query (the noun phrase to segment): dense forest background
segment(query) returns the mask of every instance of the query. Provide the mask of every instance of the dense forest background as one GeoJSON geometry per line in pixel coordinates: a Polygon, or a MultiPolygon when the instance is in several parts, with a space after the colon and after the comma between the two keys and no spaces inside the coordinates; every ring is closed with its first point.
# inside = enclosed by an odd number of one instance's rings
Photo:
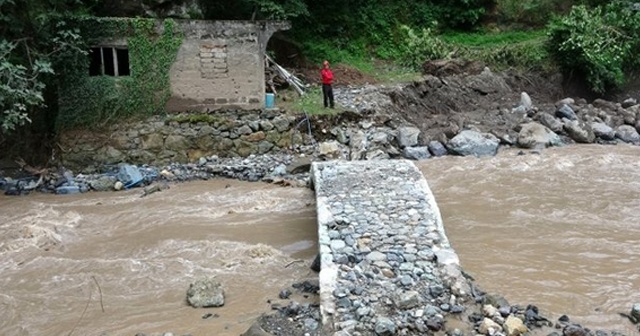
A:
{"type": "Polygon", "coordinates": [[[528,71],[555,69],[585,79],[593,92],[602,93],[625,83],[625,74],[638,67],[640,46],[640,3],[621,0],[401,0],[145,0],[0,0],[0,148],[6,148],[11,141],[35,142],[27,147],[47,150],[47,140],[55,137],[58,76],[69,63],[60,61],[88,52],[79,31],[67,24],[68,18],[77,16],[120,17],[181,18],[216,20],[290,20],[293,28],[276,38],[295,52],[297,65],[313,64],[324,58],[348,64],[362,65],[378,59],[416,71],[425,60],[445,58],[477,59],[497,67],[523,67],[528,71]]]}

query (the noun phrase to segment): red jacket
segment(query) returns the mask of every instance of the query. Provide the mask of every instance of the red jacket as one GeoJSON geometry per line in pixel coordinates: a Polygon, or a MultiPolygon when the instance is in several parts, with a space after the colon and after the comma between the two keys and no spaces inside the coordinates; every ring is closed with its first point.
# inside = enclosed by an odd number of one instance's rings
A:
{"type": "Polygon", "coordinates": [[[321,70],[322,84],[332,84],[333,80],[333,74],[331,70],[327,68],[324,68],[321,70]]]}

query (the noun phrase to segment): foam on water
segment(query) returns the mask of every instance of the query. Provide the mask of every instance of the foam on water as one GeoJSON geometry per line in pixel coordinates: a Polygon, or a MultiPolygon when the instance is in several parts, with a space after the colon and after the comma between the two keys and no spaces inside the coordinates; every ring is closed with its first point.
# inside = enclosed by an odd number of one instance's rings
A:
{"type": "Polygon", "coordinates": [[[81,220],[82,216],[78,213],[73,211],[61,211],[43,203],[35,202],[24,213],[21,209],[17,209],[13,212],[6,215],[0,223],[0,234],[7,238],[0,241],[0,255],[7,252],[19,252],[26,248],[34,247],[42,249],[47,249],[58,247],[63,244],[66,238],[73,236],[73,230],[81,220]]]}

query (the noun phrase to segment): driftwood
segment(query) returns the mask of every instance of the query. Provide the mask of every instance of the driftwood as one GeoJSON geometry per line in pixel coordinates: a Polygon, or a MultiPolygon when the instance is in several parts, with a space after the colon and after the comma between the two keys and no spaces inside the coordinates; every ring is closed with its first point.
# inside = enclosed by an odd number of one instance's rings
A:
{"type": "Polygon", "coordinates": [[[19,165],[21,169],[35,176],[40,176],[36,184],[23,187],[23,190],[30,191],[35,189],[39,187],[44,181],[45,176],[49,173],[49,169],[45,168],[35,168],[27,164],[21,157],[14,161],[19,165]]]}
{"type": "Polygon", "coordinates": [[[27,164],[22,158],[19,158],[14,161],[20,166],[20,168],[23,170],[33,175],[44,175],[48,173],[50,171],[46,168],[35,168],[27,164]]]}
{"type": "Polygon", "coordinates": [[[295,263],[302,262],[304,262],[304,260],[297,259],[299,260],[294,260],[290,262],[286,265],[285,264],[284,268],[288,268],[290,266],[295,263]]]}

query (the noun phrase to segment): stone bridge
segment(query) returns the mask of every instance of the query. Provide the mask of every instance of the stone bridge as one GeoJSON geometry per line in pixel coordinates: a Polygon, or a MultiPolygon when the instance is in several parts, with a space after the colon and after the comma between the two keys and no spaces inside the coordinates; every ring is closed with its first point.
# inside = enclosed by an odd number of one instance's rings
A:
{"type": "Polygon", "coordinates": [[[313,163],[311,170],[313,187],[316,193],[321,264],[320,283],[321,311],[325,328],[335,331],[335,335],[422,335],[426,332],[440,330],[447,319],[462,312],[466,303],[471,300],[470,283],[463,275],[458,258],[448,241],[437,204],[425,178],[412,162],[403,160],[383,161],[338,161],[313,163]]]}

